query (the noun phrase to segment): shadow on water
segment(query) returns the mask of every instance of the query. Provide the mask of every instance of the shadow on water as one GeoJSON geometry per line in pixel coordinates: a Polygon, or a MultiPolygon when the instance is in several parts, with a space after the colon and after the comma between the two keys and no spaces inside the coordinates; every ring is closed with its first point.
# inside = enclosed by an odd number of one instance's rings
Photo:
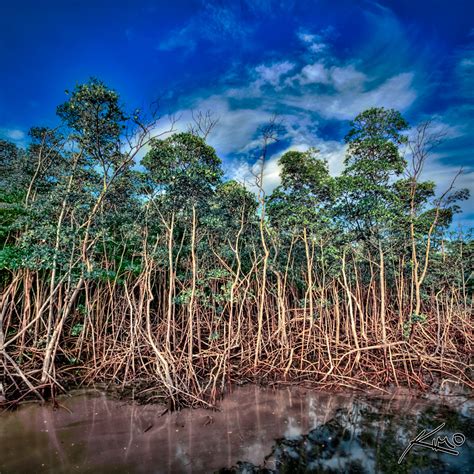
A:
{"type": "Polygon", "coordinates": [[[124,472],[169,473],[250,472],[285,473],[321,472],[471,472],[474,465],[472,450],[474,436],[472,424],[472,406],[468,401],[452,408],[403,394],[383,399],[344,393],[321,393],[298,388],[271,390],[249,385],[237,388],[222,401],[219,412],[201,409],[162,414],[164,407],[157,405],[138,405],[118,401],[98,392],[77,394],[59,401],[63,408],[54,411],[50,406],[24,406],[15,412],[0,414],[0,474],[21,473],[94,473],[124,472]],[[396,462],[411,439],[424,429],[432,429],[445,422],[441,435],[452,435],[457,432],[465,435],[465,442],[459,449],[459,457],[416,446],[411,450],[400,465],[396,462]]]}

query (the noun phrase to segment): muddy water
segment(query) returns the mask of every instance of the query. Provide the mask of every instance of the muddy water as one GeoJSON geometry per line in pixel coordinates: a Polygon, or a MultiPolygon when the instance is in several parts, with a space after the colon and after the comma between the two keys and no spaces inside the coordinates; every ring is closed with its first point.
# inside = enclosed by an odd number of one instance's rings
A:
{"type": "Polygon", "coordinates": [[[163,414],[163,407],[155,405],[140,406],[112,399],[99,392],[77,394],[61,400],[62,408],[54,410],[49,406],[26,406],[15,412],[0,414],[0,474],[14,473],[129,472],[160,473],[263,472],[474,472],[472,404],[465,401],[452,408],[402,395],[382,399],[352,394],[329,394],[294,388],[272,390],[249,386],[237,388],[221,402],[219,411],[199,409],[163,414]],[[434,429],[442,422],[447,423],[440,433],[447,436],[460,431],[466,439],[456,456],[418,447],[413,448],[400,466],[397,461],[408,442],[424,429],[434,429]]]}

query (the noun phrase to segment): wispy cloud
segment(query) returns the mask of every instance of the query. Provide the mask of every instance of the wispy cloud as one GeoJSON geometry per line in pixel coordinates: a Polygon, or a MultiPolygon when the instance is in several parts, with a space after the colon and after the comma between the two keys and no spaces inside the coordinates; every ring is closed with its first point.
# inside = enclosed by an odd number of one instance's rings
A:
{"type": "Polygon", "coordinates": [[[240,10],[238,4],[231,3],[226,5],[213,2],[204,2],[198,13],[196,14],[182,26],[171,31],[166,38],[162,39],[158,44],[157,49],[163,51],[171,51],[177,49],[184,50],[190,52],[194,50],[201,41],[205,41],[213,43],[217,46],[226,41],[235,41],[243,39],[253,31],[253,26],[240,21],[240,10]]]}
{"type": "Polygon", "coordinates": [[[321,93],[309,91],[299,95],[288,94],[283,101],[286,105],[306,110],[311,110],[328,119],[349,120],[365,109],[376,106],[381,106],[398,109],[403,112],[416,100],[416,92],[412,86],[413,73],[403,73],[388,79],[379,86],[365,90],[360,89],[360,79],[351,84],[351,79],[341,77],[336,93],[326,92],[321,93]]]}
{"type": "Polygon", "coordinates": [[[23,141],[26,137],[26,133],[19,129],[9,128],[0,128],[0,136],[15,141],[23,141]]]}
{"type": "Polygon", "coordinates": [[[294,69],[295,64],[289,61],[281,61],[268,66],[263,64],[256,67],[255,70],[258,76],[257,82],[259,85],[268,84],[275,86],[279,86],[282,77],[290,71],[294,69]]]}
{"type": "Polygon", "coordinates": [[[323,35],[310,33],[304,30],[300,30],[297,35],[301,42],[305,44],[309,51],[316,54],[324,52],[327,49],[328,45],[325,40],[323,35]]]}
{"type": "Polygon", "coordinates": [[[465,99],[470,100],[474,99],[474,42],[471,42],[469,45],[461,49],[457,54],[458,57],[455,72],[458,85],[456,89],[456,93],[465,99]]]}

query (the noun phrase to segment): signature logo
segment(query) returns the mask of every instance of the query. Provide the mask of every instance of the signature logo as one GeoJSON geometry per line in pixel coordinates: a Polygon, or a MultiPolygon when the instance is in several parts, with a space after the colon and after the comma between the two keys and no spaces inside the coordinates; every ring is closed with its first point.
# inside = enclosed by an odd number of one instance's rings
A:
{"type": "Polygon", "coordinates": [[[398,464],[401,464],[403,460],[414,446],[419,446],[430,449],[436,452],[440,452],[456,456],[460,454],[456,449],[464,444],[466,437],[460,433],[454,433],[450,441],[447,436],[437,436],[435,439],[434,435],[444,428],[445,423],[443,423],[431,431],[424,430],[415,437],[409,444],[398,460],[398,464]],[[431,439],[431,442],[427,441],[431,439]]]}

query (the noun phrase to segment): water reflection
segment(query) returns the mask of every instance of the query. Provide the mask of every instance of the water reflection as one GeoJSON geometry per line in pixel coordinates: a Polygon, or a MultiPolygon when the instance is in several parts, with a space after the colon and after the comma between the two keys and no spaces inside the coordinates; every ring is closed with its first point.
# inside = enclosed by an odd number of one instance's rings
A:
{"type": "Polygon", "coordinates": [[[77,396],[60,401],[64,408],[54,411],[48,406],[31,406],[0,416],[0,473],[62,472],[148,472],[190,473],[227,472],[408,472],[432,472],[440,468],[444,472],[463,472],[464,466],[474,465],[471,453],[473,434],[469,422],[471,414],[434,406],[410,397],[398,397],[388,400],[365,398],[351,394],[329,394],[296,389],[275,390],[246,386],[236,389],[222,401],[220,411],[198,410],[185,410],[161,416],[164,408],[154,405],[140,406],[111,399],[100,393],[77,396]],[[446,421],[445,434],[455,431],[462,432],[467,438],[457,459],[450,455],[424,451],[415,448],[399,467],[397,460],[407,443],[423,428],[432,428],[446,421]]]}
{"type": "Polygon", "coordinates": [[[315,428],[305,435],[286,437],[277,440],[271,451],[262,464],[258,466],[247,462],[239,462],[231,468],[220,469],[219,473],[373,473],[462,473],[471,474],[474,464],[474,456],[472,450],[474,438],[474,427],[472,423],[472,407],[470,417],[465,414],[466,402],[463,406],[465,412],[444,406],[431,406],[412,400],[403,400],[370,399],[357,397],[349,408],[338,409],[331,420],[315,428]],[[430,437],[428,443],[439,438],[440,446],[446,446],[446,435],[451,442],[455,433],[462,433],[457,439],[464,440],[457,449],[457,456],[430,449],[426,446],[414,446],[402,461],[398,463],[400,456],[412,440],[425,429],[428,433],[443,424],[442,430],[430,437]]]}

